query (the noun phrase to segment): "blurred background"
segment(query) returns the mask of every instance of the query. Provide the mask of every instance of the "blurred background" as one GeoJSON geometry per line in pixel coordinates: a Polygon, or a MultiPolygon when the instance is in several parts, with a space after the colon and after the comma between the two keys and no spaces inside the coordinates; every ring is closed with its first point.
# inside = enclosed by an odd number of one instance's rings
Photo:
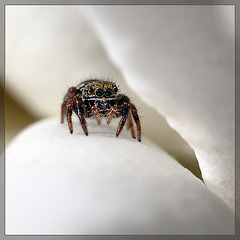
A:
{"type": "MultiPolygon", "coordinates": [[[[6,92],[5,93],[5,141],[6,147],[10,142],[21,130],[30,124],[40,119],[34,116],[18,103],[6,92]]],[[[0,90],[0,94],[4,94],[4,90],[1,86],[0,90]]]]}

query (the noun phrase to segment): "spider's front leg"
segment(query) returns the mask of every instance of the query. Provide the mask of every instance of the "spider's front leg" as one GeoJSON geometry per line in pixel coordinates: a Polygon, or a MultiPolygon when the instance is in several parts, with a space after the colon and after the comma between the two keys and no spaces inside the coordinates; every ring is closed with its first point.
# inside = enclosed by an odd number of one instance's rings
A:
{"type": "Polygon", "coordinates": [[[133,124],[133,120],[131,114],[129,113],[128,117],[127,128],[130,129],[132,137],[135,138],[136,138],[135,135],[135,130],[133,124]]]}
{"type": "Polygon", "coordinates": [[[82,98],[80,95],[76,95],[74,98],[74,110],[77,115],[79,119],[83,130],[86,135],[87,137],[88,135],[88,129],[87,131],[86,121],[84,115],[84,110],[82,98]]]}
{"type": "Polygon", "coordinates": [[[61,123],[65,122],[64,121],[64,117],[67,111],[67,118],[68,126],[71,134],[72,132],[73,134],[72,117],[72,112],[74,103],[73,102],[74,96],[76,95],[77,89],[74,87],[70,87],[72,88],[69,88],[68,92],[64,98],[64,100],[61,106],[61,123]]]}
{"type": "Polygon", "coordinates": [[[136,124],[137,130],[137,139],[140,143],[141,141],[141,126],[137,110],[134,104],[130,103],[130,106],[133,118],[136,124]]]}
{"type": "MultiPolygon", "coordinates": [[[[117,97],[116,102],[116,106],[113,107],[112,111],[115,112],[116,110],[114,109],[120,109],[122,117],[120,121],[117,129],[116,136],[118,137],[122,130],[128,118],[129,111],[130,107],[129,102],[130,104],[130,100],[127,96],[120,94],[117,97]]],[[[109,117],[110,115],[112,112],[110,112],[109,117]]]]}
{"type": "MultiPolygon", "coordinates": [[[[129,112],[127,121],[128,125],[127,123],[127,128],[130,129],[132,137],[135,138],[136,138],[135,135],[135,129],[134,129],[132,117],[130,113],[129,112]]],[[[108,125],[111,121],[118,108],[117,104],[115,104],[112,108],[108,115],[107,122],[108,125]]]]}
{"type": "Polygon", "coordinates": [[[63,123],[65,114],[67,113],[67,120],[69,129],[71,134],[73,133],[72,118],[72,112],[74,109],[74,111],[78,116],[84,132],[85,132],[86,135],[88,135],[88,131],[86,126],[86,122],[84,116],[84,110],[81,96],[80,95],[77,91],[76,87],[70,87],[67,94],[64,98],[64,100],[61,106],[61,123],[63,123]]]}
{"type": "Polygon", "coordinates": [[[127,120],[128,120],[128,127],[130,128],[132,137],[135,138],[135,132],[133,124],[132,115],[137,127],[137,139],[140,143],[141,141],[141,126],[137,111],[137,110],[134,104],[131,103],[129,98],[127,96],[120,94],[119,94],[116,99],[116,103],[112,108],[108,116],[107,123],[110,123],[111,119],[112,121],[113,116],[117,110],[121,110],[121,113],[122,117],[119,123],[116,135],[118,137],[122,130],[127,120]],[[130,111],[131,108],[131,113],[130,111]]]}
{"type": "Polygon", "coordinates": [[[67,101],[64,100],[61,106],[61,123],[64,123],[64,118],[66,111],[67,101]]]}

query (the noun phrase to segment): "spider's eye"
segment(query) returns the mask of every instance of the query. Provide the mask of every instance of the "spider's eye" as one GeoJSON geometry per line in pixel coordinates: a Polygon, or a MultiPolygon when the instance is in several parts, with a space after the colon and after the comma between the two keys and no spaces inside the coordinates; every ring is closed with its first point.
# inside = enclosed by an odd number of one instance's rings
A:
{"type": "Polygon", "coordinates": [[[95,90],[91,87],[89,90],[89,92],[91,95],[94,91],[95,90]]]}
{"type": "Polygon", "coordinates": [[[113,90],[115,94],[118,90],[118,89],[116,86],[113,90]]]}
{"type": "Polygon", "coordinates": [[[96,92],[97,97],[98,96],[102,96],[104,92],[103,91],[102,89],[97,89],[96,92]]]}
{"type": "Polygon", "coordinates": [[[108,97],[112,95],[112,89],[108,88],[107,90],[106,88],[105,95],[108,97]]]}

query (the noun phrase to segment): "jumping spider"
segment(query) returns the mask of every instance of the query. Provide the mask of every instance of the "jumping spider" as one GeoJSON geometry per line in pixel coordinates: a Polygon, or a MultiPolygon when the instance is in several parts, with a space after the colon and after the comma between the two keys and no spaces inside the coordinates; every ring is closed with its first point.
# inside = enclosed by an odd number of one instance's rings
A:
{"type": "Polygon", "coordinates": [[[131,103],[130,99],[126,96],[122,94],[118,94],[118,88],[114,82],[94,79],[95,80],[87,80],[81,83],[76,87],[71,87],[64,98],[63,102],[61,106],[61,122],[63,124],[65,113],[67,117],[68,126],[71,134],[73,133],[72,118],[72,110],[78,116],[83,130],[86,135],[88,135],[88,132],[85,118],[93,117],[94,115],[99,125],[102,117],[107,117],[107,121],[108,125],[111,122],[112,118],[121,117],[116,133],[117,138],[118,137],[127,121],[128,129],[130,129],[132,137],[135,138],[135,130],[133,124],[133,118],[135,122],[137,129],[137,139],[140,143],[141,139],[141,127],[140,122],[137,111],[135,105],[131,103]]]}

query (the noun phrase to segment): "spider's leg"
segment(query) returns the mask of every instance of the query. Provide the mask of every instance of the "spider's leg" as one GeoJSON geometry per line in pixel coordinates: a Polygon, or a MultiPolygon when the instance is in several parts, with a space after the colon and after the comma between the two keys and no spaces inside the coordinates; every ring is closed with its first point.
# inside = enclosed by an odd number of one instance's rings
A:
{"type": "Polygon", "coordinates": [[[71,134],[73,133],[72,118],[72,108],[70,107],[68,108],[67,109],[67,120],[69,129],[71,134]]]}
{"type": "Polygon", "coordinates": [[[63,124],[64,118],[64,116],[67,110],[67,118],[68,126],[71,134],[72,132],[73,134],[72,117],[73,103],[73,99],[76,93],[77,89],[74,87],[70,87],[72,88],[69,88],[67,93],[62,104],[61,109],[61,121],[63,124]]]}
{"type": "Polygon", "coordinates": [[[87,136],[88,136],[88,132],[86,124],[86,121],[84,115],[84,111],[83,104],[81,96],[77,95],[76,95],[74,99],[74,105],[75,111],[79,119],[83,130],[86,135],[87,136]]]}
{"type": "Polygon", "coordinates": [[[137,110],[134,104],[130,103],[130,106],[133,117],[137,127],[137,139],[140,143],[141,141],[141,126],[137,110]]]}
{"type": "Polygon", "coordinates": [[[99,125],[101,122],[101,117],[99,112],[96,106],[95,105],[91,107],[91,109],[93,112],[95,116],[98,123],[99,125]]]}
{"type": "Polygon", "coordinates": [[[131,131],[131,134],[133,138],[137,138],[135,136],[135,131],[133,123],[133,120],[131,115],[129,112],[128,116],[128,120],[127,125],[128,129],[132,130],[131,131]]]}
{"type": "Polygon", "coordinates": [[[114,105],[111,109],[111,110],[108,115],[107,122],[108,125],[111,121],[113,117],[113,116],[115,113],[117,109],[117,105],[114,105]]]}
{"type": "Polygon", "coordinates": [[[122,130],[125,124],[128,117],[129,110],[129,106],[127,102],[124,102],[122,109],[122,117],[120,121],[117,129],[116,136],[118,137],[122,130]]]}
{"type": "Polygon", "coordinates": [[[61,123],[65,122],[64,121],[64,118],[66,110],[67,101],[63,101],[62,105],[61,106],[61,123]]]}

